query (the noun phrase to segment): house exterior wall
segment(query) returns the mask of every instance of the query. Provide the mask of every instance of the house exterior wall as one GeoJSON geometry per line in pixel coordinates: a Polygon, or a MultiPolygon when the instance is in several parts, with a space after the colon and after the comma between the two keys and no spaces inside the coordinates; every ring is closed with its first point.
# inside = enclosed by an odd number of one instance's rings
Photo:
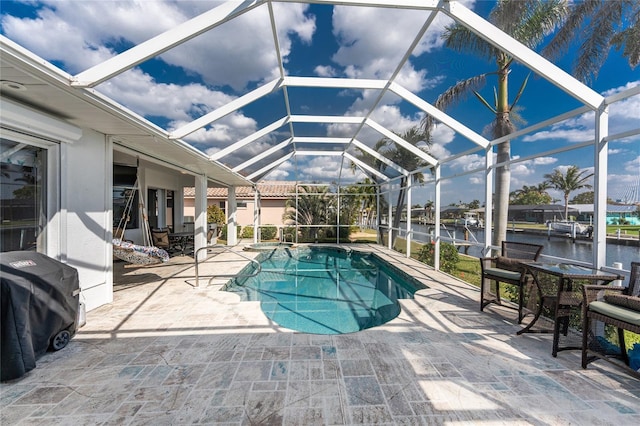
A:
{"type": "MultiPolygon", "coordinates": [[[[260,221],[261,225],[269,225],[284,226],[282,217],[285,211],[286,199],[263,199],[260,201],[261,209],[261,217],[260,221]]],[[[243,227],[248,226],[252,226],[254,222],[254,199],[238,199],[237,202],[242,205],[237,210],[237,224],[243,227]],[[244,205],[246,202],[246,208],[244,205]]],[[[194,198],[184,198],[184,204],[185,216],[195,216],[194,198]]],[[[227,200],[219,198],[208,198],[207,206],[215,205],[219,207],[221,202],[224,202],[226,212],[228,209],[227,200]]]]}
{"type": "Polygon", "coordinates": [[[112,253],[109,237],[111,232],[112,178],[112,145],[106,136],[89,129],[82,129],[42,112],[15,102],[2,99],[1,122],[3,126],[2,137],[8,140],[45,149],[47,153],[47,177],[45,187],[47,195],[46,208],[42,211],[47,217],[40,233],[46,243],[37,245],[37,251],[78,269],[81,299],[89,310],[112,301],[113,280],[112,253]]]}
{"type": "Polygon", "coordinates": [[[78,270],[82,298],[88,311],[113,300],[112,253],[111,246],[107,243],[111,225],[111,208],[112,164],[111,145],[104,135],[84,129],[82,138],[76,143],[63,145],[61,170],[64,170],[61,182],[63,197],[61,214],[67,216],[63,221],[64,225],[60,230],[60,238],[66,241],[60,254],[64,261],[78,270]]]}

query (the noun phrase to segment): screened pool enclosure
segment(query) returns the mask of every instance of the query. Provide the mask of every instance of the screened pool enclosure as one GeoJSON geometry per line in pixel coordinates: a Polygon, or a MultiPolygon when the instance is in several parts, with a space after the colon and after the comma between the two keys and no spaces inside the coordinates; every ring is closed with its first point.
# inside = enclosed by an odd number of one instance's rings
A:
{"type": "MultiPolygon", "coordinates": [[[[572,77],[569,70],[544,58],[465,6],[465,1],[443,0],[249,0],[220,2],[195,2],[181,10],[180,22],[114,46],[108,58],[77,72],[70,65],[65,90],[126,117],[146,134],[141,135],[104,131],[117,148],[196,176],[196,196],[204,196],[207,186],[229,187],[229,204],[235,206],[234,188],[272,179],[295,181],[296,192],[289,194],[287,218],[278,238],[296,242],[345,242],[351,227],[376,230],[378,243],[411,254],[412,240],[462,243],[479,247],[484,254],[496,247],[493,234],[506,235],[508,204],[496,198],[505,186],[513,191],[525,185],[538,185],[526,177],[537,166],[552,164],[566,168],[581,160],[580,168],[593,172],[592,265],[606,266],[606,218],[608,198],[636,204],[640,159],[640,85],[636,82],[601,93],[572,77]],[[530,108],[540,103],[524,104],[526,97],[544,97],[544,108],[527,115],[529,122],[501,137],[493,138],[483,129],[495,118],[475,96],[461,99],[457,105],[443,111],[434,106],[438,97],[458,80],[469,78],[477,73],[469,56],[449,49],[444,57],[441,37],[445,26],[454,24],[469,31],[513,64],[511,101],[520,96],[517,88],[528,79],[530,84],[522,92],[522,103],[530,108]],[[162,80],[162,91],[144,100],[157,111],[152,115],[130,101],[119,81],[136,73],[162,80]],[[481,237],[440,227],[453,204],[474,211],[484,225],[481,237]],[[338,44],[328,57],[333,63],[313,63],[305,67],[299,59],[319,57],[327,46],[301,29],[313,19],[318,37],[333,32],[338,44]],[[188,162],[179,162],[167,146],[198,155],[226,170],[226,175],[214,177],[188,162]],[[171,120],[160,115],[169,99],[178,96],[191,105],[189,116],[171,120]],[[197,85],[207,86],[218,98],[210,104],[185,89],[197,85]],[[367,46],[390,52],[366,63],[358,61],[367,46]],[[315,19],[320,16],[332,17],[332,30],[316,28],[315,19]],[[627,200],[619,189],[635,187],[636,194],[627,200]],[[247,57],[246,46],[258,46],[259,56],[247,57]],[[231,75],[219,64],[240,64],[231,75]],[[291,24],[291,16],[299,17],[299,26],[291,24]],[[337,101],[346,98],[351,101],[341,106],[337,101]],[[505,218],[493,226],[495,217],[505,218]],[[184,91],[169,92],[180,86],[184,91]]],[[[3,60],[20,56],[21,47],[2,36],[3,60]]],[[[206,229],[206,199],[196,205],[195,228],[206,229]]],[[[256,208],[254,226],[266,226],[256,208]]],[[[227,213],[230,227],[235,227],[233,210],[227,213]]],[[[487,91],[497,82],[487,81],[487,91]]]]}

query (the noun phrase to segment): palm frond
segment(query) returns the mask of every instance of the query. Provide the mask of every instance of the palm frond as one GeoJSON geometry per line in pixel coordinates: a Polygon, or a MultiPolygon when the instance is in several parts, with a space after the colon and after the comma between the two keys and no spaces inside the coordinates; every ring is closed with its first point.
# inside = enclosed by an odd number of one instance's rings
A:
{"type": "Polygon", "coordinates": [[[632,22],[629,27],[614,36],[611,40],[611,44],[618,50],[622,50],[624,56],[628,58],[629,64],[633,70],[640,62],[640,3],[636,3],[636,9],[629,21],[632,22]]]}
{"type": "Polygon", "coordinates": [[[581,2],[574,2],[569,14],[561,28],[547,45],[541,52],[542,56],[550,59],[554,59],[558,58],[567,52],[568,47],[575,38],[579,30],[588,18],[600,5],[601,0],[585,0],[581,2]]]}
{"type": "MultiPolygon", "coordinates": [[[[444,91],[435,101],[434,106],[440,110],[444,111],[461,100],[466,98],[471,93],[478,90],[486,84],[486,76],[490,73],[486,73],[464,80],[458,82],[453,86],[444,91]]],[[[426,114],[421,123],[424,134],[428,136],[435,124],[436,120],[431,116],[426,114]]],[[[428,137],[427,141],[431,141],[428,137]]]]}
{"type": "Polygon", "coordinates": [[[510,111],[512,111],[516,105],[524,91],[531,73],[529,73],[522,83],[520,88],[510,108],[509,107],[510,111]]]}
{"type": "Polygon", "coordinates": [[[497,112],[497,110],[493,107],[476,91],[473,91],[474,94],[480,101],[484,105],[493,113],[496,114],[497,112]]]}
{"type": "Polygon", "coordinates": [[[445,46],[459,52],[469,52],[480,56],[488,60],[492,60],[496,56],[498,49],[494,46],[483,39],[463,25],[455,24],[445,28],[442,38],[445,40],[445,46]]]}
{"type": "Polygon", "coordinates": [[[566,0],[555,0],[551,1],[536,2],[527,12],[518,26],[513,31],[511,35],[529,48],[535,48],[543,41],[545,37],[553,32],[566,18],[569,11],[566,0]]]}
{"type": "Polygon", "coordinates": [[[615,1],[604,4],[596,11],[587,30],[587,38],[584,43],[580,46],[579,53],[574,64],[575,74],[576,78],[584,82],[589,82],[598,75],[598,72],[608,55],[611,40],[615,34],[616,30],[613,23],[621,22],[622,17],[624,2],[615,1]]]}

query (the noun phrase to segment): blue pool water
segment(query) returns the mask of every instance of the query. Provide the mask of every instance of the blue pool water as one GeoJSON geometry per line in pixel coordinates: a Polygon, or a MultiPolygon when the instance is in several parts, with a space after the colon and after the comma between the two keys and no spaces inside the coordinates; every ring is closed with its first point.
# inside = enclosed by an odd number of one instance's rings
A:
{"type": "Polygon", "coordinates": [[[426,286],[390,266],[373,254],[369,254],[328,247],[305,247],[296,249],[279,249],[259,254],[262,271],[254,277],[229,281],[224,290],[240,294],[243,300],[260,301],[262,309],[266,316],[281,326],[303,332],[317,334],[339,334],[355,332],[388,322],[400,313],[399,299],[413,298],[414,292],[426,286]]]}

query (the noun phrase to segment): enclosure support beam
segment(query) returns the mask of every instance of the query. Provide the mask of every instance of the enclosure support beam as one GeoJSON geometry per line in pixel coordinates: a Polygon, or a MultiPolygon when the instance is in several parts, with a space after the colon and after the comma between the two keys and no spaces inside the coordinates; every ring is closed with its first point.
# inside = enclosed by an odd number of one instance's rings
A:
{"type": "Polygon", "coordinates": [[[235,246],[238,242],[237,235],[237,210],[236,189],[233,185],[228,188],[227,211],[227,245],[231,246],[235,246]]]}
{"type": "Polygon", "coordinates": [[[494,159],[493,152],[493,146],[488,146],[485,151],[485,192],[484,196],[485,206],[485,219],[484,248],[482,254],[483,257],[489,256],[491,251],[492,236],[493,210],[493,200],[492,196],[493,192],[493,183],[495,170],[493,166],[494,159]]]}
{"type": "Polygon", "coordinates": [[[595,118],[594,170],[594,218],[593,249],[593,266],[598,269],[606,265],[606,218],[607,196],[608,158],[608,148],[609,144],[607,139],[609,130],[608,127],[609,107],[604,105],[603,107],[596,111],[595,118]]]}
{"type": "Polygon", "coordinates": [[[410,175],[407,180],[407,198],[406,202],[407,210],[406,235],[406,257],[410,259],[411,253],[411,242],[412,214],[411,210],[412,188],[413,175],[410,175]]]}
{"type": "Polygon", "coordinates": [[[442,205],[441,204],[441,165],[439,164],[434,168],[435,188],[434,194],[435,202],[435,216],[434,220],[435,224],[435,235],[434,258],[434,267],[436,270],[440,270],[440,255],[439,257],[441,238],[441,214],[440,214],[442,205]]]}
{"type": "Polygon", "coordinates": [[[198,251],[198,249],[207,245],[206,237],[207,231],[207,185],[208,180],[206,175],[197,175],[194,177],[195,191],[195,198],[194,239],[194,254],[197,253],[197,261],[204,261],[206,258],[206,250],[198,251]]]}

